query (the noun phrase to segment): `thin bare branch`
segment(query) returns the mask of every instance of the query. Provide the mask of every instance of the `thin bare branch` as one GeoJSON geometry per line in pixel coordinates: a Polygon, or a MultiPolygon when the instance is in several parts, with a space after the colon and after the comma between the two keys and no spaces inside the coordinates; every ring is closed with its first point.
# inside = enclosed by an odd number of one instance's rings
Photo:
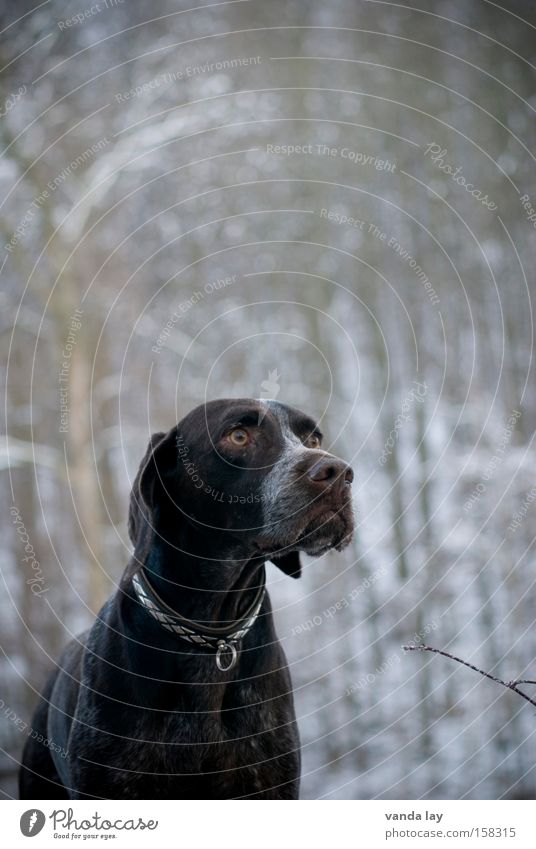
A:
{"type": "Polygon", "coordinates": [[[512,690],[536,707],[536,701],[517,688],[517,684],[527,683],[534,684],[536,681],[520,680],[507,682],[489,673],[482,670],[476,666],[464,660],[445,651],[425,645],[416,645],[414,646],[403,646],[403,651],[424,651],[438,654],[455,661],[469,668],[483,676],[507,688],[512,690]]]}

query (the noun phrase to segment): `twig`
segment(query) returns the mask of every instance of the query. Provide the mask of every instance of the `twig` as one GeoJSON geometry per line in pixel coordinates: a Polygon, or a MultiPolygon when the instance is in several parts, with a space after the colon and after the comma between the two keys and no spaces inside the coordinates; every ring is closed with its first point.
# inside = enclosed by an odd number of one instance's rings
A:
{"type": "Polygon", "coordinates": [[[536,701],[517,688],[519,684],[536,684],[536,681],[528,680],[516,680],[507,682],[489,673],[482,670],[476,666],[460,658],[442,650],[425,645],[416,645],[414,646],[403,646],[403,651],[425,651],[438,654],[455,661],[469,668],[483,676],[507,688],[512,690],[536,707],[536,701]]]}

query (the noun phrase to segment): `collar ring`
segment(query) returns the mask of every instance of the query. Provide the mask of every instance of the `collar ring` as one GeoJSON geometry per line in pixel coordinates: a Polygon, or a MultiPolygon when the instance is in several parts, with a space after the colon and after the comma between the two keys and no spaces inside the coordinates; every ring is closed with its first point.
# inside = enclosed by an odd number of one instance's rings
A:
{"type": "Polygon", "coordinates": [[[218,669],[223,672],[230,671],[235,666],[237,659],[237,651],[234,643],[223,640],[219,640],[217,645],[216,664],[218,669]],[[227,665],[222,664],[222,656],[229,651],[231,652],[231,657],[227,665]]]}

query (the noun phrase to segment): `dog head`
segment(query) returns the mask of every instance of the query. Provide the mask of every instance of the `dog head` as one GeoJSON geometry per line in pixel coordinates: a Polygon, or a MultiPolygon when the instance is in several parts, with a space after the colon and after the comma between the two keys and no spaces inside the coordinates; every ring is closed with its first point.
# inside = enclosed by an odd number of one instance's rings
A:
{"type": "Polygon", "coordinates": [[[298,577],[300,573],[299,551],[315,556],[334,548],[340,550],[350,541],[353,531],[351,496],[352,470],[345,462],[322,449],[322,435],[314,420],[302,412],[278,402],[249,399],[223,399],[199,406],[167,433],[153,434],[135,480],[131,498],[129,529],[138,559],[142,559],[152,543],[154,533],[172,537],[180,532],[183,547],[188,544],[188,532],[202,539],[206,550],[213,556],[216,551],[222,559],[232,550],[243,558],[256,556],[271,560],[288,574],[298,577]]]}

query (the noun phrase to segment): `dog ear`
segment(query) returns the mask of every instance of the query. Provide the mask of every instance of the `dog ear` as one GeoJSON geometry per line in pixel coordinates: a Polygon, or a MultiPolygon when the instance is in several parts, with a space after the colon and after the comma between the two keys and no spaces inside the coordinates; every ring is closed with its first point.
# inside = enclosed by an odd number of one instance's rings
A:
{"type": "Polygon", "coordinates": [[[279,568],[286,574],[296,579],[301,577],[301,564],[299,551],[292,551],[277,557],[270,557],[271,562],[279,568]]]}
{"type": "Polygon", "coordinates": [[[152,435],[136,476],[133,483],[130,499],[128,523],[128,530],[131,541],[134,546],[136,557],[143,562],[150,547],[154,529],[154,516],[157,499],[157,493],[166,487],[165,481],[176,467],[176,452],[175,448],[177,432],[176,426],[167,433],[159,432],[152,435]]]}

